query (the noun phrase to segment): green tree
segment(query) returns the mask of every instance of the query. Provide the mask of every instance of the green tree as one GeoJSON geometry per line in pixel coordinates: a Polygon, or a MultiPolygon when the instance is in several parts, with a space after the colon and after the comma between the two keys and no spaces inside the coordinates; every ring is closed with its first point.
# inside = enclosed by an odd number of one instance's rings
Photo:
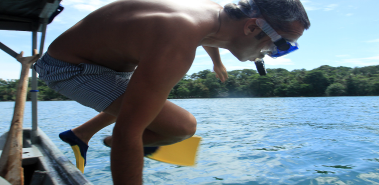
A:
{"type": "Polygon", "coordinates": [[[202,79],[206,79],[208,74],[212,72],[209,70],[202,70],[204,71],[200,71],[197,73],[192,74],[190,77],[191,78],[195,80],[196,79],[200,79],[198,78],[202,79]]]}
{"type": "Polygon", "coordinates": [[[377,95],[375,96],[379,95],[379,79],[375,79],[377,80],[373,82],[371,86],[370,93],[370,95],[377,95]]]}
{"type": "Polygon", "coordinates": [[[187,85],[190,92],[189,95],[189,97],[194,98],[208,98],[209,96],[209,89],[202,83],[206,80],[202,79],[196,79],[198,80],[190,81],[187,85]]]}
{"type": "Polygon", "coordinates": [[[327,96],[341,96],[346,95],[346,88],[343,84],[339,83],[335,83],[331,84],[331,85],[327,87],[326,92],[325,92],[327,96]]]}
{"type": "Polygon", "coordinates": [[[177,90],[177,96],[180,98],[186,98],[188,97],[190,93],[189,89],[183,86],[180,86],[177,90]]]}
{"type": "Polygon", "coordinates": [[[346,91],[348,95],[353,96],[357,96],[359,92],[357,91],[359,91],[357,81],[358,80],[354,77],[356,76],[349,75],[349,76],[346,81],[346,91]]]}
{"type": "MultiPolygon", "coordinates": [[[[229,77],[225,82],[225,86],[227,90],[228,94],[228,97],[236,97],[240,96],[240,90],[242,90],[238,87],[240,86],[237,79],[234,75],[230,75],[229,73],[229,77]]],[[[239,75],[238,73],[237,75],[239,75]]]]}
{"type": "Polygon", "coordinates": [[[273,96],[274,88],[274,84],[272,81],[271,76],[267,75],[265,76],[261,76],[253,77],[250,84],[250,91],[253,96],[262,97],[266,97],[273,96]]]}
{"type": "Polygon", "coordinates": [[[304,81],[305,83],[310,85],[310,93],[304,96],[323,96],[325,93],[326,88],[329,86],[328,81],[328,80],[321,71],[317,70],[316,70],[308,72],[305,76],[304,79],[304,81]]]}
{"type": "MultiPolygon", "coordinates": [[[[322,96],[326,95],[330,96],[343,95],[354,96],[379,95],[379,65],[373,66],[351,68],[342,66],[338,67],[333,67],[325,65],[310,71],[303,69],[289,71],[283,68],[271,69],[267,69],[268,76],[259,76],[257,72],[252,69],[248,69],[228,71],[229,77],[225,83],[221,83],[210,70],[204,70],[182,78],[173,88],[169,94],[169,98],[198,98],[221,97],[252,97],[250,96],[263,97],[278,96],[282,97],[311,96],[322,96]]],[[[6,80],[0,79],[0,101],[14,101],[16,97],[16,92],[18,80],[6,80]]],[[[38,96],[38,100],[66,100],[69,99],[51,89],[42,81],[38,79],[38,87],[39,91],[38,96]]],[[[29,101],[31,93],[28,92],[27,97],[29,101]]]]}
{"type": "Polygon", "coordinates": [[[308,84],[300,83],[295,82],[297,81],[291,81],[293,82],[287,87],[286,92],[286,96],[292,97],[305,96],[309,96],[311,94],[312,86],[308,84]]]}
{"type": "Polygon", "coordinates": [[[204,82],[204,85],[208,88],[209,92],[209,97],[213,98],[218,96],[223,90],[225,91],[222,87],[218,78],[217,79],[214,73],[208,73],[204,82]]]}

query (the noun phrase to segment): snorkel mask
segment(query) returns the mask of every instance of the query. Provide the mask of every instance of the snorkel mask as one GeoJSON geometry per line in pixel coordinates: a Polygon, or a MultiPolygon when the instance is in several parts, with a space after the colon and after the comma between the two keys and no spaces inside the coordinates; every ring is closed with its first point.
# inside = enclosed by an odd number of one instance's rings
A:
{"type": "MultiPolygon", "coordinates": [[[[270,37],[273,43],[270,47],[261,51],[264,55],[267,55],[273,58],[277,58],[278,57],[283,56],[294,51],[298,49],[298,45],[297,42],[290,42],[281,37],[265,20],[261,18],[257,18],[258,17],[261,15],[260,9],[259,8],[253,0],[248,0],[249,3],[251,8],[248,11],[246,8],[239,6],[240,10],[247,16],[251,18],[256,18],[257,17],[256,23],[259,28],[267,35],[270,37]]],[[[264,63],[263,59],[256,59],[254,62],[260,75],[265,75],[267,74],[264,63]]]]}
{"type": "Polygon", "coordinates": [[[276,58],[285,55],[294,51],[298,49],[298,45],[297,42],[290,42],[281,37],[267,22],[263,19],[258,18],[256,21],[257,26],[265,33],[270,37],[273,43],[269,48],[261,51],[263,53],[268,55],[273,58],[276,58]]]}

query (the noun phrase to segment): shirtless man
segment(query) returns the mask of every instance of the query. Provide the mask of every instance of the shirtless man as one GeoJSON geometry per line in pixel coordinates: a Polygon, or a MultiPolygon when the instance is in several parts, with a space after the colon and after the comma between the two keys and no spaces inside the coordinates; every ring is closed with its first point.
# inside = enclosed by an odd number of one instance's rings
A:
{"type": "Polygon", "coordinates": [[[182,78],[191,66],[198,46],[203,46],[214,62],[217,75],[223,81],[227,78],[226,71],[221,62],[218,48],[225,48],[241,61],[249,60],[254,61],[258,58],[263,58],[264,54],[272,55],[285,45],[283,52],[288,53],[292,47],[288,41],[295,42],[310,25],[307,15],[299,0],[240,0],[239,5],[229,4],[224,8],[209,0],[125,0],[111,3],[93,12],[57,38],[50,46],[46,54],[35,64],[35,68],[43,80],[52,88],[66,96],[100,112],[97,116],[80,126],[61,134],[64,141],[78,143],[81,153],[85,155],[87,148],[84,147],[95,133],[110,124],[116,122],[112,136],[104,141],[111,146],[111,167],[114,184],[142,184],[142,175],[144,146],[159,146],[175,143],[191,137],[196,132],[196,119],[191,113],[166,100],[171,90],[182,78]],[[279,34],[280,42],[273,39],[271,26],[279,34]]]}

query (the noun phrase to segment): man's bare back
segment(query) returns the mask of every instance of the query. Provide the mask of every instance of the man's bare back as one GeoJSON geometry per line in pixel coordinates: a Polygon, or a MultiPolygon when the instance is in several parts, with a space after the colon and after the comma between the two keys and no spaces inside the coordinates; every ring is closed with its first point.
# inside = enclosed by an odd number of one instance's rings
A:
{"type": "MultiPolygon", "coordinates": [[[[217,31],[219,24],[218,20],[219,12],[222,7],[215,3],[207,0],[197,1],[165,1],[147,0],[141,1],[125,0],[123,1],[117,1],[101,8],[90,14],[56,39],[49,47],[48,52],[54,58],[74,64],[84,63],[88,63],[101,65],[117,71],[133,71],[135,67],[139,64],[141,57],[154,54],[155,51],[163,49],[174,42],[179,42],[176,44],[186,45],[185,49],[194,56],[196,48],[200,45],[202,40],[207,36],[217,31]]],[[[153,66],[155,61],[149,61],[153,66]]]]}

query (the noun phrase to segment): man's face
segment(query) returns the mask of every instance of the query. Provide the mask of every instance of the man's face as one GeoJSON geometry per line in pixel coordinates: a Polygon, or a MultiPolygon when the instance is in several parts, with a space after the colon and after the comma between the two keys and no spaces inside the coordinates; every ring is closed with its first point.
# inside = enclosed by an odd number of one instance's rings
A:
{"type": "MultiPolygon", "coordinates": [[[[237,47],[234,48],[230,50],[232,54],[236,57],[241,61],[245,61],[247,60],[254,61],[258,58],[262,58],[265,56],[264,55],[261,51],[269,48],[273,43],[270,38],[266,35],[262,38],[261,39],[257,39],[258,33],[259,34],[263,31],[259,29],[255,31],[247,38],[244,38],[244,43],[240,42],[237,47]]],[[[277,31],[278,34],[288,41],[293,42],[297,41],[299,38],[303,33],[304,29],[300,22],[296,22],[298,21],[291,23],[291,27],[290,30],[285,32],[281,31],[277,31]]]]}

